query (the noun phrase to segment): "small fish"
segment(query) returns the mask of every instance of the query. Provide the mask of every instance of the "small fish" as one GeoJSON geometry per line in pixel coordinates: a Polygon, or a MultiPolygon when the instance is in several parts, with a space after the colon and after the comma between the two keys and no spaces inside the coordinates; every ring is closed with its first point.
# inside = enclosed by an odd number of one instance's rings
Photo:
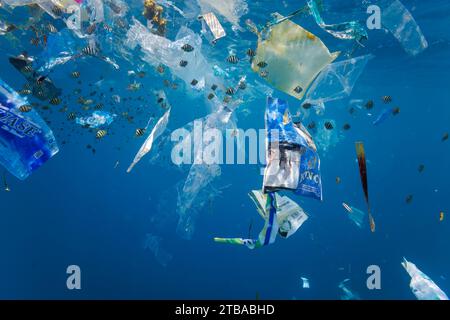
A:
{"type": "Polygon", "coordinates": [[[355,108],[351,107],[350,107],[348,111],[349,111],[350,114],[354,114],[355,112],[355,108]]]}
{"type": "Polygon", "coordinates": [[[71,121],[75,120],[76,116],[77,115],[73,112],[71,112],[71,114],[70,112],[67,118],[67,119],[71,121]]]}
{"type": "Polygon", "coordinates": [[[398,107],[396,107],[392,109],[392,113],[394,116],[399,114],[400,112],[400,108],[398,107]]]}
{"type": "Polygon", "coordinates": [[[335,180],[336,182],[336,184],[340,184],[341,183],[341,179],[338,175],[335,180]]]}
{"type": "Polygon", "coordinates": [[[421,164],[420,164],[418,168],[418,172],[421,173],[424,171],[425,167],[425,165],[421,164]]]}
{"type": "Polygon", "coordinates": [[[96,23],[91,24],[89,27],[86,28],[86,33],[89,35],[93,34],[95,31],[97,27],[96,23]]]}
{"type": "Polygon", "coordinates": [[[439,216],[439,220],[442,222],[444,219],[444,213],[445,212],[441,211],[439,216]]]}
{"type": "Polygon", "coordinates": [[[138,137],[140,137],[144,135],[145,133],[145,129],[143,128],[138,128],[137,130],[136,128],[135,135],[138,137]]]}
{"type": "Polygon", "coordinates": [[[226,60],[227,60],[227,62],[232,64],[236,64],[240,61],[239,60],[236,55],[232,55],[228,56],[226,60]]]}
{"type": "Polygon", "coordinates": [[[26,73],[30,73],[33,72],[33,69],[31,65],[29,65],[25,66],[23,69],[22,67],[22,71],[26,73]]]}
{"type": "Polygon", "coordinates": [[[260,76],[263,78],[266,78],[268,76],[268,72],[264,70],[260,72],[260,76]]]}
{"type": "Polygon", "coordinates": [[[234,95],[235,91],[236,90],[232,87],[229,87],[228,89],[227,87],[226,94],[231,96],[234,95]]]}
{"type": "Polygon", "coordinates": [[[350,124],[346,123],[345,125],[344,123],[343,129],[345,130],[349,130],[351,128],[350,124]]]}
{"type": "Polygon", "coordinates": [[[9,192],[11,191],[7,183],[6,178],[6,173],[5,171],[3,175],[4,191],[9,192]]]}
{"type": "Polygon", "coordinates": [[[31,111],[32,109],[31,105],[26,105],[28,104],[24,105],[23,105],[19,107],[19,111],[23,113],[26,113],[31,111]]]}
{"type": "Polygon", "coordinates": [[[137,76],[140,78],[144,78],[146,76],[146,72],[142,71],[141,71],[137,73],[137,76]]]}
{"type": "Polygon", "coordinates": [[[96,137],[97,139],[101,139],[105,137],[107,133],[107,131],[105,130],[98,130],[96,133],[96,137]]]}
{"type": "Polygon", "coordinates": [[[77,78],[81,77],[80,76],[80,72],[79,71],[75,71],[71,73],[71,77],[76,79],[77,78]]]}
{"type": "Polygon", "coordinates": [[[58,97],[54,97],[50,100],[50,104],[55,105],[59,105],[61,103],[61,99],[58,97]]]}
{"type": "Polygon", "coordinates": [[[181,48],[183,51],[188,52],[192,52],[194,50],[194,46],[193,48],[190,44],[184,44],[181,48]]]}
{"type": "Polygon", "coordinates": [[[33,38],[30,40],[30,44],[37,46],[38,46],[40,42],[39,38],[33,38]]]}
{"type": "Polygon", "coordinates": [[[224,97],[223,102],[225,103],[229,103],[231,101],[231,97],[227,95],[227,96],[224,97]]]}
{"type": "Polygon", "coordinates": [[[156,69],[158,73],[162,74],[166,71],[165,70],[164,66],[160,64],[156,69]]]}
{"type": "Polygon", "coordinates": [[[194,86],[196,86],[198,84],[198,80],[194,79],[191,81],[191,85],[194,86]]]}
{"type": "Polygon", "coordinates": [[[303,90],[304,89],[300,86],[298,86],[294,88],[293,91],[298,94],[300,94],[303,90]]]}
{"type": "Polygon", "coordinates": [[[324,127],[328,130],[332,130],[334,128],[332,123],[328,121],[326,123],[325,121],[324,127]]]}
{"type": "Polygon", "coordinates": [[[49,23],[48,22],[47,27],[48,31],[51,33],[57,33],[58,31],[57,29],[53,24],[49,23]]]}
{"type": "Polygon", "coordinates": [[[242,81],[239,81],[238,86],[239,89],[241,90],[245,90],[247,87],[246,82],[244,80],[240,80],[242,81]]]}
{"type": "Polygon", "coordinates": [[[448,140],[449,136],[449,134],[447,133],[445,133],[442,138],[441,140],[444,141],[448,140]]]}
{"type": "Polygon", "coordinates": [[[100,110],[105,106],[101,103],[99,103],[95,105],[94,109],[96,110],[100,110]]]}
{"type": "Polygon", "coordinates": [[[141,85],[140,83],[135,82],[130,84],[129,84],[127,88],[127,90],[132,91],[136,91],[140,89],[141,85]]]}
{"type": "Polygon", "coordinates": [[[51,10],[56,16],[61,16],[63,12],[63,10],[60,6],[56,5],[54,5],[51,10]]]}
{"type": "Polygon", "coordinates": [[[95,45],[91,44],[82,49],[82,53],[86,55],[93,56],[97,55],[98,53],[98,49],[95,45]]]}
{"type": "Polygon", "coordinates": [[[264,61],[261,61],[257,63],[257,66],[261,68],[263,68],[267,67],[268,64],[264,61]]]}
{"type": "Polygon", "coordinates": [[[391,102],[392,102],[392,97],[388,95],[384,96],[382,98],[383,103],[387,104],[391,102]]]}
{"type": "Polygon", "coordinates": [[[19,90],[19,94],[24,95],[29,95],[33,92],[29,89],[24,89],[20,91],[19,90]]]}
{"type": "Polygon", "coordinates": [[[369,110],[373,108],[374,104],[373,100],[369,100],[365,105],[365,108],[369,110]]]}
{"type": "Polygon", "coordinates": [[[309,103],[303,103],[302,106],[305,110],[310,109],[312,105],[309,103]]]}
{"type": "Polygon", "coordinates": [[[407,204],[411,204],[413,199],[413,195],[408,195],[405,200],[407,204]]]}
{"type": "Polygon", "coordinates": [[[188,65],[188,61],[184,60],[181,60],[179,63],[180,67],[186,67],[188,65]]]}
{"type": "Polygon", "coordinates": [[[256,52],[252,49],[251,48],[247,49],[246,53],[248,57],[249,56],[251,58],[255,57],[256,56],[256,52]]]}
{"type": "Polygon", "coordinates": [[[211,90],[215,91],[218,87],[216,84],[214,84],[211,86],[211,90]]]}
{"type": "Polygon", "coordinates": [[[312,122],[308,124],[308,128],[311,129],[315,129],[316,128],[316,124],[313,120],[312,122]]]}
{"type": "Polygon", "coordinates": [[[211,100],[216,96],[212,93],[210,93],[207,98],[209,99],[207,100],[211,100]]]}

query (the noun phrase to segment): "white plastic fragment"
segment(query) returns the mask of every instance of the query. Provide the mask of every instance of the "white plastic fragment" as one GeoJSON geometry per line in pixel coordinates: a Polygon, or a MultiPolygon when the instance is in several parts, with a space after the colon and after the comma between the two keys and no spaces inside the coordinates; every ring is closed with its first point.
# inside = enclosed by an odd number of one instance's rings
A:
{"type": "Polygon", "coordinates": [[[222,38],[226,36],[226,33],[216,16],[212,13],[208,13],[200,16],[199,15],[199,19],[202,23],[202,32],[212,43],[216,43],[218,39],[222,38]],[[208,31],[206,30],[206,26],[208,27],[212,35],[212,37],[208,36],[208,31]]]}

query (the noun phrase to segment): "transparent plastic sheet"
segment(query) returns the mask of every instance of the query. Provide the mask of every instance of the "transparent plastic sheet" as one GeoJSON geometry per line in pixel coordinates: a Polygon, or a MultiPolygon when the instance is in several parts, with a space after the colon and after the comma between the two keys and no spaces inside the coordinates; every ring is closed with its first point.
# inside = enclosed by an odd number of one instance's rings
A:
{"type": "Polygon", "coordinates": [[[125,43],[129,48],[134,49],[138,44],[144,54],[143,60],[156,67],[161,64],[169,67],[172,73],[183,80],[187,86],[199,91],[209,88],[214,84],[219,85],[222,81],[215,76],[211,66],[204,57],[201,52],[201,45],[202,41],[201,37],[186,27],[182,27],[179,31],[175,41],[173,42],[166,38],[153,34],[143,25],[134,18],[133,23],[127,33],[127,39],[125,43]],[[181,49],[184,44],[190,44],[194,49],[192,52],[186,52],[181,49]],[[180,64],[181,60],[188,61],[187,65],[183,68],[180,64]],[[191,83],[194,78],[199,82],[196,86],[191,86],[191,83]]]}
{"type": "Polygon", "coordinates": [[[343,203],[343,205],[348,214],[348,216],[360,229],[363,227],[365,219],[366,213],[356,208],[343,203]]]}
{"type": "Polygon", "coordinates": [[[383,26],[391,32],[393,36],[397,39],[407,53],[414,56],[422,52],[428,47],[428,43],[416,22],[411,14],[403,4],[399,0],[389,1],[385,0],[380,3],[381,11],[381,21],[383,26]]]}
{"type": "Polygon", "coordinates": [[[228,1],[220,0],[197,0],[203,14],[212,11],[222,16],[235,26],[239,27],[240,17],[248,13],[248,8],[247,3],[243,0],[226,0],[228,1]]]}
{"type": "Polygon", "coordinates": [[[330,63],[338,57],[340,52],[330,53],[328,49],[319,38],[314,35],[300,26],[288,20],[284,21],[271,27],[267,36],[264,40],[260,34],[258,34],[258,44],[255,57],[252,62],[252,69],[274,87],[298,99],[302,99],[307,89],[315,77],[330,63]]]}
{"type": "Polygon", "coordinates": [[[402,265],[408,273],[411,278],[410,285],[411,290],[418,300],[448,300],[447,296],[429,277],[416,267],[414,263],[410,262],[403,258],[402,265]]]}
{"type": "Polygon", "coordinates": [[[309,103],[313,105],[318,113],[324,112],[325,107],[325,103],[345,98],[350,95],[357,80],[362,73],[368,61],[375,57],[371,54],[366,55],[330,64],[323,69],[311,85],[306,95],[304,103],[309,103]]]}
{"type": "Polygon", "coordinates": [[[341,300],[361,300],[359,294],[355,292],[351,289],[349,285],[350,279],[345,279],[338,285],[339,289],[341,289],[341,300]]]}
{"type": "Polygon", "coordinates": [[[21,112],[20,107],[25,106],[29,106],[28,101],[13,90],[0,78],[0,163],[12,174],[22,180],[26,179],[30,174],[41,166],[59,151],[53,132],[35,110],[32,109],[27,112],[21,112]]]}
{"type": "Polygon", "coordinates": [[[172,260],[173,256],[164,249],[163,249],[161,245],[162,239],[161,237],[154,235],[150,233],[147,233],[146,236],[144,244],[144,250],[149,250],[154,256],[156,260],[161,266],[166,267],[171,260],[172,260]]]}
{"type": "Polygon", "coordinates": [[[355,40],[359,42],[363,39],[367,39],[368,37],[367,33],[364,27],[357,21],[353,21],[334,24],[329,25],[324,22],[319,12],[318,7],[317,0],[309,0],[308,5],[309,9],[317,24],[325,31],[331,34],[336,38],[344,40],[355,40]]]}
{"type": "Polygon", "coordinates": [[[107,126],[111,124],[114,120],[114,118],[118,115],[103,111],[94,111],[91,116],[87,117],[77,117],[76,119],[76,123],[82,126],[86,126],[90,128],[95,128],[107,126]]]}
{"type": "Polygon", "coordinates": [[[316,132],[314,136],[318,150],[319,150],[324,154],[328,153],[328,151],[337,145],[344,137],[342,133],[338,130],[336,130],[336,121],[329,119],[323,119],[318,122],[316,132]],[[325,128],[325,123],[327,122],[331,123],[334,129],[330,130],[325,128]]]}

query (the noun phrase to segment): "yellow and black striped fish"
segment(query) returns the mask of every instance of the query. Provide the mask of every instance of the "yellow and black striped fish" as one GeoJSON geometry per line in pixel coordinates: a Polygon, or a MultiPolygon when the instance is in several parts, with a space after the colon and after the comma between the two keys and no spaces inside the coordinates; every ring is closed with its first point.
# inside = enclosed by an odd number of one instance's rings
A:
{"type": "Polygon", "coordinates": [[[102,109],[104,105],[102,103],[98,103],[94,108],[94,109],[98,110],[102,109]]]}
{"type": "Polygon", "coordinates": [[[386,104],[390,103],[391,101],[392,103],[392,97],[388,95],[382,97],[382,101],[386,104]]]}
{"type": "Polygon", "coordinates": [[[71,77],[74,78],[79,78],[80,76],[80,72],[78,71],[74,71],[71,73],[71,77]]]}
{"type": "Polygon", "coordinates": [[[58,97],[54,97],[50,100],[50,104],[55,105],[59,105],[61,103],[61,99],[58,97]]]}
{"type": "Polygon", "coordinates": [[[98,48],[94,45],[91,44],[82,49],[82,52],[83,54],[93,56],[98,54],[98,48]]]}
{"type": "Polygon", "coordinates": [[[18,92],[20,93],[18,94],[23,95],[29,95],[33,92],[29,89],[24,89],[18,92]]]}
{"type": "Polygon", "coordinates": [[[56,5],[54,5],[51,10],[56,16],[61,16],[63,12],[62,8],[60,6],[56,5]]]}
{"type": "Polygon", "coordinates": [[[102,129],[100,131],[99,129],[96,133],[96,137],[97,139],[101,139],[103,138],[107,135],[107,131],[102,129]]]}
{"type": "Polygon", "coordinates": [[[31,105],[23,105],[19,107],[19,111],[25,113],[30,112],[32,109],[31,105]]]}
{"type": "Polygon", "coordinates": [[[227,87],[226,94],[231,96],[234,95],[235,91],[236,90],[232,87],[229,87],[228,89],[227,87]]]}
{"type": "Polygon", "coordinates": [[[183,51],[188,52],[192,52],[194,50],[194,46],[193,48],[190,44],[184,44],[181,48],[183,51]]]}
{"type": "Polygon", "coordinates": [[[238,57],[235,55],[230,55],[229,57],[228,55],[227,62],[233,64],[237,64],[239,61],[238,57]]]}
{"type": "Polygon", "coordinates": [[[263,68],[267,67],[268,64],[264,61],[261,61],[257,63],[257,66],[261,68],[263,68]]]}
{"type": "Polygon", "coordinates": [[[49,23],[48,22],[47,27],[48,31],[51,33],[57,33],[58,31],[57,29],[53,24],[49,23]]]}
{"type": "Polygon", "coordinates": [[[324,125],[327,130],[332,130],[334,128],[332,123],[328,121],[324,123],[324,125]]]}
{"type": "Polygon", "coordinates": [[[67,118],[72,121],[73,120],[75,120],[76,116],[77,115],[73,112],[70,112],[67,118]]]}
{"type": "Polygon", "coordinates": [[[28,65],[24,67],[22,69],[23,72],[29,73],[33,72],[33,69],[31,65],[28,65]]]}
{"type": "Polygon", "coordinates": [[[249,48],[249,50],[248,48],[246,52],[247,56],[249,56],[251,58],[255,57],[256,55],[255,51],[253,49],[249,48]]]}
{"type": "Polygon", "coordinates": [[[186,67],[188,65],[188,61],[184,60],[181,60],[179,63],[180,66],[182,67],[186,67]]]}
{"type": "Polygon", "coordinates": [[[145,129],[143,128],[138,128],[137,130],[136,128],[135,135],[138,137],[140,137],[144,135],[145,133],[145,129]]]}

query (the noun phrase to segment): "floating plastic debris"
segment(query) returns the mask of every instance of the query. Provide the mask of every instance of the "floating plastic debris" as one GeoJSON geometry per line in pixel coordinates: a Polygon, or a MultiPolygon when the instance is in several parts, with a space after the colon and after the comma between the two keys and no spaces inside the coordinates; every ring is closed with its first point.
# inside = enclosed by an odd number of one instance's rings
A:
{"type": "Polygon", "coordinates": [[[414,56],[422,52],[428,47],[428,43],[421,31],[420,27],[419,27],[411,14],[399,0],[392,1],[381,3],[381,21],[383,26],[389,30],[392,34],[400,43],[406,52],[411,55],[414,56]]]}
{"type": "Polygon", "coordinates": [[[368,189],[367,175],[366,160],[364,148],[364,146],[362,142],[357,142],[355,143],[358,162],[361,181],[365,197],[366,202],[368,209],[368,215],[370,226],[371,232],[375,232],[375,222],[371,214],[370,207],[368,189]]]}
{"type": "Polygon", "coordinates": [[[214,11],[216,13],[224,17],[231,23],[235,26],[239,28],[239,23],[240,17],[248,12],[248,8],[247,3],[243,0],[229,0],[225,1],[221,0],[197,0],[200,7],[202,13],[214,11]]]}
{"type": "Polygon", "coordinates": [[[134,167],[151,149],[154,141],[163,133],[167,126],[169,119],[171,109],[169,108],[165,113],[158,121],[145,141],[137,153],[133,161],[127,170],[129,174],[134,167]]]}
{"type": "Polygon", "coordinates": [[[301,277],[302,284],[302,288],[304,289],[308,289],[310,288],[310,284],[309,279],[305,277],[301,277]]]}
{"type": "Polygon", "coordinates": [[[288,20],[284,21],[270,28],[267,38],[263,39],[262,35],[258,33],[258,45],[255,56],[252,61],[252,67],[253,71],[261,75],[269,83],[278,89],[298,99],[302,99],[306,91],[313,80],[326,66],[338,57],[339,51],[331,54],[328,49],[319,38],[314,35],[300,26],[288,20]]]}
{"type": "Polygon", "coordinates": [[[402,265],[408,273],[411,278],[410,285],[411,290],[418,300],[448,300],[447,296],[429,277],[416,267],[416,265],[411,262],[407,261],[405,257],[403,260],[402,265]]]}
{"type": "Polygon", "coordinates": [[[345,279],[340,283],[338,287],[342,290],[341,296],[341,300],[360,300],[360,299],[359,295],[355,292],[352,291],[348,284],[350,281],[350,279],[345,279]]]}
{"type": "Polygon", "coordinates": [[[320,200],[322,199],[322,188],[320,170],[320,159],[318,155],[316,146],[311,136],[303,125],[292,121],[287,102],[277,98],[267,97],[266,120],[267,139],[266,152],[267,165],[265,169],[263,187],[264,192],[271,192],[286,189],[294,191],[296,194],[311,197],[320,200]]]}
{"type": "Polygon", "coordinates": [[[362,228],[364,224],[364,220],[365,214],[364,212],[354,207],[352,207],[345,203],[342,204],[342,205],[348,213],[348,217],[360,228],[362,228]]]}
{"type": "Polygon", "coordinates": [[[394,109],[396,108],[389,107],[387,108],[385,108],[373,122],[373,125],[376,126],[382,123],[387,120],[390,116],[394,115],[394,109]]]}
{"type": "Polygon", "coordinates": [[[222,38],[226,36],[226,33],[216,16],[212,13],[208,13],[203,15],[199,16],[199,20],[201,20],[202,24],[202,32],[209,41],[213,43],[216,43],[218,39],[222,38]],[[212,37],[210,36],[208,30],[207,32],[206,26],[208,27],[212,35],[212,37]]]}
{"type": "Polygon", "coordinates": [[[308,6],[317,24],[325,31],[331,34],[336,38],[346,40],[355,40],[359,43],[364,39],[368,39],[367,33],[364,27],[357,21],[353,21],[340,23],[329,25],[325,24],[320,14],[318,9],[318,5],[316,0],[308,0],[308,6]]]}
{"type": "Polygon", "coordinates": [[[158,236],[151,234],[152,233],[147,233],[144,245],[144,250],[150,250],[153,254],[154,255],[156,260],[161,266],[166,267],[168,264],[172,259],[172,255],[165,250],[161,247],[161,242],[162,238],[158,236]]]}
{"type": "Polygon", "coordinates": [[[112,114],[108,112],[102,111],[94,111],[91,116],[87,117],[77,117],[76,119],[76,123],[82,126],[86,126],[90,128],[96,128],[109,125],[113,122],[115,117],[117,116],[116,114],[112,114]]]}
{"type": "Polygon", "coordinates": [[[0,163],[13,175],[22,180],[26,179],[30,174],[41,166],[59,151],[53,132],[35,110],[31,109],[26,113],[20,112],[20,107],[28,104],[27,100],[21,97],[4,82],[0,78],[0,163]]]}
{"type": "Polygon", "coordinates": [[[314,106],[318,112],[322,112],[325,108],[324,104],[328,102],[342,99],[350,95],[357,80],[362,73],[368,61],[374,57],[372,54],[366,55],[330,64],[323,69],[311,85],[306,96],[304,103],[308,103],[314,106]]]}

